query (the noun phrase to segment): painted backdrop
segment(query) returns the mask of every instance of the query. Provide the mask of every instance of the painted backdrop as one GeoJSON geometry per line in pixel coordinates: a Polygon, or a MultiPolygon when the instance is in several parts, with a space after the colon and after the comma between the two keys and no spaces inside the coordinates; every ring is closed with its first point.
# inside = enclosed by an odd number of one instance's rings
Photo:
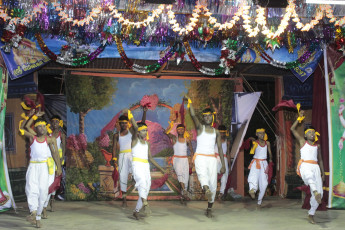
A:
{"type": "MultiPolygon", "coordinates": [[[[191,98],[198,114],[206,107],[210,107],[217,112],[217,122],[230,127],[231,121],[231,110],[233,95],[233,80],[192,80],[129,78],[110,78],[79,76],[72,75],[66,77],[67,99],[67,118],[68,122],[67,157],[67,200],[96,200],[108,198],[116,198],[121,196],[113,179],[116,166],[111,162],[112,139],[113,135],[118,129],[118,118],[124,108],[129,108],[132,112],[136,121],[140,121],[143,113],[143,105],[150,103],[150,108],[147,113],[146,120],[149,132],[149,140],[151,147],[151,152],[156,161],[164,168],[171,168],[171,157],[173,153],[172,147],[168,137],[163,132],[171,120],[176,120],[171,133],[176,134],[176,125],[183,122],[191,137],[195,149],[196,134],[193,123],[186,107],[182,102],[183,96],[188,94],[191,98]]],[[[149,195],[150,199],[177,199],[179,192],[178,183],[175,173],[166,178],[151,165],[151,175],[153,184],[162,183],[162,186],[153,188],[149,195]]],[[[198,199],[202,198],[200,186],[197,181],[195,173],[191,173],[190,179],[189,194],[192,199],[198,199]]],[[[130,178],[128,185],[129,198],[135,199],[136,193],[133,182],[130,178]]]]}

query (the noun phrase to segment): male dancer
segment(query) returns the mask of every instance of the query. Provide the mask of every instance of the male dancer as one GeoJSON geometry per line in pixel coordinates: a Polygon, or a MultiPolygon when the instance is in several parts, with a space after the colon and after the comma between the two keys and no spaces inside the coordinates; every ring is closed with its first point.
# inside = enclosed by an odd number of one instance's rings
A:
{"type": "MultiPolygon", "coordinates": [[[[224,156],[225,169],[225,173],[223,174],[222,175],[221,179],[221,183],[219,195],[218,199],[224,199],[225,198],[224,193],[228,178],[229,172],[229,167],[230,153],[229,149],[230,145],[230,141],[228,140],[227,139],[227,132],[228,132],[225,126],[224,125],[220,125],[218,128],[220,135],[221,139],[221,143],[224,156]]],[[[218,147],[216,143],[215,147],[215,151],[217,159],[217,172],[220,173],[220,168],[221,170],[222,165],[218,151],[218,147]]]]}
{"type": "Polygon", "coordinates": [[[306,185],[309,185],[311,193],[310,203],[311,207],[308,213],[308,220],[311,224],[315,224],[314,217],[316,211],[318,207],[321,203],[323,192],[322,182],[324,179],[324,170],[321,152],[320,145],[314,145],[317,140],[317,135],[319,135],[312,126],[306,127],[304,133],[304,138],[297,132],[296,128],[299,123],[303,120],[304,116],[304,111],[301,111],[298,119],[294,123],[291,127],[291,131],[299,143],[301,147],[300,151],[301,157],[297,167],[297,173],[303,180],[306,185]]]}
{"type": "Polygon", "coordinates": [[[177,137],[169,132],[167,129],[165,133],[169,136],[169,137],[173,145],[174,154],[173,159],[173,167],[177,176],[179,182],[181,187],[180,192],[181,190],[181,195],[180,200],[183,205],[184,201],[187,197],[187,192],[186,188],[188,187],[189,173],[189,168],[193,166],[189,166],[188,158],[187,153],[187,145],[189,149],[192,157],[193,159],[193,148],[191,142],[186,136],[185,126],[183,124],[179,124],[176,128],[178,136],[177,137]]]}
{"type": "MultiPolygon", "coordinates": [[[[116,158],[116,152],[119,144],[119,154],[118,161],[120,180],[120,187],[122,194],[123,202],[121,207],[127,207],[127,199],[126,201],[127,193],[127,187],[128,177],[129,173],[132,173],[132,155],[131,148],[132,136],[134,132],[133,128],[128,128],[129,120],[126,115],[121,115],[119,118],[120,129],[120,133],[115,133],[113,137],[113,146],[112,153],[113,159],[116,158]]],[[[147,108],[143,106],[143,111],[142,122],[145,123],[146,117],[147,108]]]]}
{"type": "Polygon", "coordinates": [[[248,177],[249,189],[249,193],[252,199],[255,199],[255,195],[258,189],[259,189],[258,201],[257,205],[257,209],[261,209],[262,200],[265,194],[268,183],[268,176],[267,171],[268,165],[267,160],[267,152],[269,156],[269,162],[272,162],[272,156],[270,144],[267,140],[267,136],[265,132],[265,129],[261,128],[256,130],[257,140],[250,138],[253,142],[253,147],[251,151],[255,150],[253,158],[249,166],[250,172],[248,177]]]}
{"type": "MultiPolygon", "coordinates": [[[[48,188],[52,185],[55,179],[55,171],[57,168],[53,159],[52,156],[51,152],[49,150],[48,163],[48,173],[49,171],[48,180],[48,188]]],[[[59,138],[55,138],[50,135],[52,135],[52,131],[48,128],[49,125],[47,125],[45,130],[44,137],[45,135],[48,139],[52,139],[52,141],[56,143],[56,147],[58,151],[60,159],[61,165],[61,169],[63,164],[62,153],[60,146],[61,146],[61,140],[59,136],[59,138]]],[[[37,134],[31,127],[33,121],[40,117],[44,115],[44,112],[38,111],[35,115],[31,116],[35,111],[36,110],[31,110],[29,113],[30,118],[26,124],[25,127],[28,132],[34,135],[38,135],[37,134]]],[[[47,211],[47,207],[50,200],[51,196],[55,195],[55,190],[53,193],[49,193],[47,198],[45,202],[44,202],[42,214],[42,219],[46,219],[48,218],[47,211]]],[[[53,211],[53,207],[51,203],[51,211],[53,211]]]]}
{"type": "MultiPolygon", "coordinates": [[[[65,151],[66,141],[66,137],[64,133],[60,131],[63,126],[63,121],[60,116],[56,115],[55,115],[53,116],[52,116],[50,120],[51,120],[52,134],[50,134],[50,136],[55,138],[56,140],[59,154],[61,165],[62,166],[64,165],[65,151]]],[[[55,191],[51,193],[51,195],[49,203],[51,212],[55,211],[54,210],[54,208],[53,203],[54,205],[56,191],[55,191]]],[[[63,166],[62,169],[64,169],[63,166]]]]}
{"type": "Polygon", "coordinates": [[[56,141],[46,136],[46,122],[42,118],[38,118],[35,122],[35,127],[37,135],[33,135],[33,134],[23,129],[25,123],[21,122],[19,131],[23,135],[29,139],[31,143],[30,163],[27,170],[26,177],[26,184],[25,189],[27,197],[28,204],[31,214],[26,219],[33,224],[36,224],[37,229],[41,227],[41,215],[43,208],[44,203],[48,196],[48,187],[49,189],[48,180],[48,162],[49,152],[51,152],[52,156],[57,167],[57,175],[61,175],[61,166],[60,161],[57,150],[56,141]]]}
{"type": "Polygon", "coordinates": [[[134,132],[132,136],[131,149],[132,147],[132,164],[133,176],[136,183],[135,186],[138,191],[139,196],[136,207],[133,213],[135,219],[139,220],[139,211],[144,207],[145,213],[149,215],[151,211],[149,207],[147,199],[149,192],[151,184],[151,180],[150,169],[149,161],[159,170],[164,174],[166,173],[153,158],[150,151],[150,145],[146,140],[148,132],[147,125],[141,121],[137,124],[130,110],[128,110],[128,119],[131,121],[134,132]]]}
{"type": "Polygon", "coordinates": [[[196,129],[197,131],[197,147],[194,156],[195,169],[200,183],[203,189],[208,200],[208,207],[205,213],[207,217],[212,218],[212,208],[214,201],[216,193],[217,185],[217,159],[215,155],[214,148],[215,143],[217,143],[219,156],[221,161],[222,166],[219,173],[225,173],[225,166],[223,152],[221,145],[221,140],[219,131],[213,128],[212,125],[214,117],[211,109],[204,109],[202,118],[203,118],[204,125],[201,124],[198,119],[193,108],[191,99],[187,98],[188,102],[188,107],[196,129]]]}

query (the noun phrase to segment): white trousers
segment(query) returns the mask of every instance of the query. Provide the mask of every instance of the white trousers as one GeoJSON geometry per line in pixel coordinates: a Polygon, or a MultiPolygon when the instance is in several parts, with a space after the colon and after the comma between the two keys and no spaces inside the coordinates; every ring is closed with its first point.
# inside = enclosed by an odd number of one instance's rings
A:
{"type": "Polygon", "coordinates": [[[26,183],[25,190],[28,204],[30,212],[37,211],[36,220],[40,220],[43,207],[48,195],[48,168],[47,163],[30,163],[26,173],[26,183]]]}
{"type": "Polygon", "coordinates": [[[315,213],[319,205],[316,200],[313,192],[316,190],[317,192],[321,194],[321,198],[323,195],[323,193],[322,180],[319,165],[317,164],[313,164],[305,163],[303,162],[300,167],[300,173],[303,180],[306,185],[309,185],[311,194],[310,203],[311,207],[309,211],[308,212],[309,215],[315,215],[315,213]]]}
{"type": "Polygon", "coordinates": [[[122,192],[127,192],[127,188],[128,178],[129,173],[132,173],[132,154],[130,153],[120,153],[118,163],[119,161],[119,170],[120,184],[120,188],[122,192]]]}
{"type": "Polygon", "coordinates": [[[268,183],[268,174],[265,173],[266,169],[267,171],[268,164],[266,160],[264,161],[260,161],[260,163],[261,169],[257,169],[256,166],[256,161],[254,161],[251,167],[250,172],[248,177],[249,189],[249,190],[253,189],[256,193],[257,190],[259,190],[258,200],[258,204],[261,205],[263,197],[264,197],[268,183]]]}
{"type": "Polygon", "coordinates": [[[146,163],[134,161],[132,164],[133,176],[136,183],[135,186],[138,191],[139,196],[136,207],[135,212],[139,212],[143,205],[142,200],[142,198],[147,199],[150,190],[151,182],[150,168],[149,163],[146,163]]]}
{"type": "Polygon", "coordinates": [[[217,160],[215,157],[211,157],[207,156],[197,155],[194,164],[195,162],[195,168],[198,178],[199,181],[202,187],[206,185],[206,187],[207,185],[212,193],[212,200],[208,202],[213,203],[215,198],[217,186],[217,160]]]}
{"type": "Polygon", "coordinates": [[[177,158],[175,157],[173,161],[173,167],[175,172],[177,176],[177,178],[180,183],[184,183],[185,188],[187,189],[188,185],[189,177],[189,165],[188,158],[177,158]]]}
{"type": "MultiPolygon", "coordinates": [[[[220,193],[223,194],[224,194],[224,191],[227,183],[229,172],[228,160],[227,157],[224,157],[225,168],[226,170],[224,174],[223,174],[221,178],[220,193]]],[[[222,166],[221,161],[219,156],[217,156],[217,173],[220,174],[220,171],[222,166]]]]}

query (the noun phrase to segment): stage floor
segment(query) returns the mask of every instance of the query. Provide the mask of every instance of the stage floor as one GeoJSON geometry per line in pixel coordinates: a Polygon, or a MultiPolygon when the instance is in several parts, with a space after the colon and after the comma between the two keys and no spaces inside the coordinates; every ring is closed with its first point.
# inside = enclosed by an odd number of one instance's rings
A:
{"type": "MultiPolygon", "coordinates": [[[[134,201],[129,201],[129,205],[126,209],[121,208],[121,201],[66,202],[60,201],[55,202],[56,212],[48,212],[48,219],[42,220],[43,229],[73,229],[90,230],[105,229],[128,230],[140,229],[161,230],[208,229],[244,229],[271,230],[284,229],[288,230],[295,229],[301,229],[305,230],[312,229],[344,229],[345,221],[345,210],[339,210],[317,211],[315,218],[316,224],[312,225],[307,222],[307,210],[301,209],[301,201],[295,200],[282,199],[275,197],[269,197],[264,200],[263,207],[260,211],[256,210],[256,202],[248,199],[247,198],[241,201],[226,201],[222,203],[215,202],[214,207],[214,213],[215,217],[211,219],[207,218],[204,214],[207,202],[195,201],[188,202],[187,206],[183,206],[177,201],[149,201],[152,211],[152,215],[138,221],[132,218],[132,211],[137,203],[134,201]]],[[[6,212],[0,214],[0,229],[35,229],[24,219],[28,213],[27,203],[18,203],[17,215],[13,210],[6,212]]]]}

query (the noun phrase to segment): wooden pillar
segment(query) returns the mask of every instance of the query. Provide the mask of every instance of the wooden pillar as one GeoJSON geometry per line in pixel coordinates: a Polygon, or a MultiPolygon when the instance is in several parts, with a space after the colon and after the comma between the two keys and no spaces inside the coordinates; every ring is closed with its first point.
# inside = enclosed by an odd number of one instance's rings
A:
{"type": "MultiPolygon", "coordinates": [[[[284,196],[286,195],[285,186],[286,164],[286,145],[285,136],[286,129],[284,119],[284,112],[281,110],[276,113],[276,119],[279,125],[278,126],[278,134],[281,138],[281,143],[280,154],[279,156],[279,152],[277,152],[276,159],[277,169],[276,173],[277,185],[278,192],[280,196],[284,196]]],[[[283,79],[281,78],[276,78],[275,83],[275,101],[277,105],[282,98],[283,92],[283,79]]]]}
{"type": "Polygon", "coordinates": [[[238,194],[242,195],[240,196],[245,196],[244,186],[245,182],[244,173],[244,151],[242,150],[240,150],[237,156],[236,161],[236,162],[233,168],[233,172],[231,176],[232,178],[232,182],[230,187],[233,187],[235,192],[238,194]]]}

